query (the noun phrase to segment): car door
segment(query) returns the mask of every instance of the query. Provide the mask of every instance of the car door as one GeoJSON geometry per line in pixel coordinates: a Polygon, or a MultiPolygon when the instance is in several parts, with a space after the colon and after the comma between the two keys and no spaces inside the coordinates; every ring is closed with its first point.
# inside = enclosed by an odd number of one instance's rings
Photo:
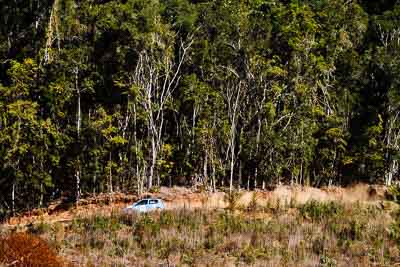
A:
{"type": "Polygon", "coordinates": [[[134,209],[140,212],[146,212],[147,210],[148,200],[141,200],[141,201],[136,204],[135,203],[134,209]]]}
{"type": "Polygon", "coordinates": [[[158,200],[150,199],[148,205],[148,211],[156,210],[158,206],[158,200]]]}

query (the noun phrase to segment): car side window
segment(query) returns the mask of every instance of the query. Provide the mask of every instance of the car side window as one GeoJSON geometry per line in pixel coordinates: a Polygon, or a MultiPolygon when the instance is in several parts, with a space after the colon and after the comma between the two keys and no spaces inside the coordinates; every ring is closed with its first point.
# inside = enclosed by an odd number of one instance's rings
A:
{"type": "Polygon", "coordinates": [[[148,201],[147,200],[143,200],[139,202],[134,206],[148,205],[147,204],[148,201]]]}
{"type": "Polygon", "coordinates": [[[156,204],[159,202],[156,200],[149,200],[149,204],[156,204]]]}

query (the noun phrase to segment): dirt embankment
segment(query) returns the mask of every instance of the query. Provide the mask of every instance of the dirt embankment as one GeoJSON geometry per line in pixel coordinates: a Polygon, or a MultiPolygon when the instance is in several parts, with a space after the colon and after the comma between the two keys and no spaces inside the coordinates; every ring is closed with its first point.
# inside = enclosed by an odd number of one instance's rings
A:
{"type": "MultiPolygon", "coordinates": [[[[323,201],[337,201],[345,203],[350,203],[359,202],[368,204],[378,204],[385,199],[387,188],[383,186],[359,184],[347,188],[335,187],[318,188],[294,186],[280,186],[271,191],[242,191],[238,203],[239,205],[246,206],[255,198],[258,204],[263,206],[268,203],[272,204],[277,202],[303,204],[310,200],[323,201]]],[[[48,209],[33,212],[9,219],[8,223],[2,226],[25,225],[42,221],[48,223],[71,221],[75,217],[89,216],[95,214],[110,214],[114,211],[119,210],[138,199],[138,196],[117,193],[112,195],[106,194],[100,195],[82,200],[79,205],[65,208],[62,203],[58,202],[50,205],[48,209]]],[[[222,192],[206,193],[208,192],[195,192],[188,188],[178,187],[168,188],[162,187],[159,193],[147,194],[164,200],[166,204],[167,209],[187,208],[191,209],[200,208],[226,208],[228,203],[226,201],[226,193],[222,192]]]]}
{"type": "MultiPolygon", "coordinates": [[[[256,200],[259,205],[265,205],[268,203],[277,203],[275,202],[286,203],[293,202],[297,204],[303,204],[310,200],[321,201],[337,201],[345,203],[363,202],[372,204],[384,200],[387,190],[386,186],[358,184],[353,186],[345,188],[339,187],[333,187],[319,188],[295,186],[280,186],[271,191],[242,191],[238,203],[240,205],[246,206],[251,202],[255,195],[256,200]]],[[[185,207],[190,208],[225,208],[227,205],[225,198],[226,193],[222,192],[208,193],[197,193],[193,192],[189,189],[183,188],[161,188],[160,192],[152,196],[161,198],[165,200],[167,204],[167,208],[181,208],[185,207]]]]}

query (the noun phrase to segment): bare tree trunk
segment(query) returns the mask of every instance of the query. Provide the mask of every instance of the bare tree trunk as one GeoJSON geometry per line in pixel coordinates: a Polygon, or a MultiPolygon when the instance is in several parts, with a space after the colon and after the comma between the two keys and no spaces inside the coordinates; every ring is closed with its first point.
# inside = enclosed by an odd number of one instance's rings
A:
{"type": "Polygon", "coordinates": [[[81,95],[79,90],[78,88],[78,92],[77,107],[77,132],[78,138],[80,138],[81,122],[81,95]]]}
{"type": "MultiPolygon", "coordinates": [[[[392,158],[389,152],[390,149],[394,150],[399,151],[400,130],[395,130],[398,129],[400,111],[397,102],[395,105],[389,104],[387,112],[389,115],[387,130],[385,135],[387,150],[385,154],[386,165],[385,178],[385,185],[391,185],[394,177],[399,171],[398,161],[392,158]]],[[[395,29],[387,31],[378,23],[377,32],[381,42],[387,52],[391,54],[390,48],[391,42],[395,42],[400,43],[400,28],[395,29]]]]}
{"type": "Polygon", "coordinates": [[[78,165],[78,168],[75,173],[76,185],[76,203],[77,201],[77,204],[80,199],[80,169],[78,165]]]}
{"type": "Polygon", "coordinates": [[[216,179],[214,160],[212,155],[211,157],[211,174],[212,192],[215,192],[216,190],[216,179]]]}
{"type": "Polygon", "coordinates": [[[110,150],[109,155],[109,193],[113,193],[113,189],[112,176],[112,153],[110,150]]]}
{"type": "Polygon", "coordinates": [[[141,171],[140,177],[141,175],[140,184],[140,194],[142,194],[144,190],[145,186],[145,177],[148,166],[147,166],[146,162],[144,162],[143,167],[141,171]]]}
{"type": "Polygon", "coordinates": [[[394,175],[398,174],[399,168],[397,160],[392,158],[388,150],[392,149],[398,151],[399,149],[400,130],[396,130],[396,126],[398,123],[398,119],[400,114],[400,110],[395,113],[393,111],[393,107],[389,104],[388,113],[392,115],[389,119],[389,121],[385,135],[387,149],[385,155],[385,159],[387,163],[387,167],[385,173],[385,184],[388,186],[392,184],[394,175]],[[394,117],[392,114],[394,113],[394,117]]]}
{"type": "Polygon", "coordinates": [[[16,186],[16,182],[14,179],[12,186],[12,215],[15,216],[15,196],[16,186]]]}
{"type": "Polygon", "coordinates": [[[96,155],[95,158],[95,168],[93,176],[93,192],[94,196],[96,193],[96,189],[97,177],[97,173],[98,159],[96,155]]]}
{"type": "Polygon", "coordinates": [[[206,152],[205,154],[203,166],[203,173],[204,181],[207,181],[208,173],[207,175],[208,161],[208,155],[206,152]]]}
{"type": "Polygon", "coordinates": [[[54,39],[57,39],[57,43],[58,49],[60,51],[61,47],[60,37],[58,25],[59,27],[59,14],[58,14],[60,9],[59,0],[55,0],[53,3],[52,9],[50,15],[47,31],[46,33],[47,37],[44,56],[44,60],[45,64],[53,62],[52,61],[51,50],[54,40],[54,39]],[[54,37],[54,33],[56,34],[56,38],[55,38],[54,37]]]}
{"type": "Polygon", "coordinates": [[[148,180],[148,189],[151,189],[153,184],[154,169],[156,164],[157,155],[156,148],[155,139],[153,135],[151,140],[152,150],[152,160],[150,168],[150,174],[148,180]]]}
{"type": "MultiPolygon", "coordinates": [[[[162,141],[165,106],[171,97],[174,90],[177,86],[180,79],[180,70],[188,50],[194,41],[191,41],[185,45],[182,41],[180,48],[180,57],[178,62],[174,62],[172,56],[164,55],[160,58],[152,54],[151,50],[144,50],[140,53],[138,63],[135,71],[131,79],[133,84],[139,86],[140,92],[141,102],[145,111],[148,115],[148,135],[151,140],[151,156],[150,173],[148,179],[148,188],[150,189],[153,185],[153,179],[155,174],[157,161],[158,152],[162,147],[162,141]]],[[[160,184],[160,177],[157,172],[157,183],[160,184]]]]}
{"type": "MultiPolygon", "coordinates": [[[[257,157],[257,156],[259,152],[259,147],[261,132],[261,120],[262,119],[258,118],[258,127],[256,139],[256,159],[257,157]]],[[[255,168],[254,177],[255,175],[254,179],[257,180],[258,176],[258,162],[255,167],[255,168]]]]}
{"type": "Polygon", "coordinates": [[[134,130],[134,134],[133,132],[134,138],[135,150],[136,168],[135,166],[136,172],[135,177],[136,175],[136,180],[138,188],[138,193],[141,194],[142,190],[142,184],[140,170],[139,164],[140,164],[138,156],[138,145],[139,145],[137,141],[137,118],[136,103],[133,103],[133,107],[134,117],[133,121],[134,125],[133,124],[134,130]]]}
{"type": "Polygon", "coordinates": [[[197,113],[196,104],[194,104],[193,108],[192,123],[192,127],[191,134],[192,138],[190,148],[190,151],[191,149],[190,153],[193,154],[193,152],[195,141],[195,131],[196,117],[197,113]]]}
{"type": "Polygon", "coordinates": [[[239,174],[238,181],[239,179],[238,184],[239,190],[242,186],[242,181],[243,183],[242,178],[242,170],[243,172],[242,160],[239,159],[239,174]]]}
{"type": "Polygon", "coordinates": [[[231,149],[231,153],[230,170],[230,192],[234,191],[233,190],[233,177],[234,165],[234,161],[235,153],[234,144],[231,149]]]}
{"type": "MultiPolygon", "coordinates": [[[[80,89],[78,85],[78,78],[79,70],[77,66],[74,71],[75,73],[75,89],[77,92],[77,137],[78,143],[80,143],[80,139],[81,121],[81,93],[80,89]]],[[[80,159],[78,154],[77,163],[75,176],[76,180],[76,203],[78,203],[81,194],[80,183],[81,178],[80,177],[80,159]]]]}
{"type": "Polygon", "coordinates": [[[39,203],[39,207],[42,207],[43,205],[44,194],[43,189],[43,183],[41,183],[40,186],[40,196],[39,203]]]}
{"type": "Polygon", "coordinates": [[[229,142],[230,152],[230,183],[229,187],[231,193],[233,190],[233,180],[234,164],[235,158],[236,136],[236,130],[238,113],[239,101],[241,93],[241,84],[237,85],[237,89],[235,85],[230,86],[232,87],[228,89],[227,97],[228,101],[228,114],[231,120],[230,138],[229,142]]]}
{"type": "Polygon", "coordinates": [[[391,160],[389,164],[389,167],[385,174],[385,185],[388,186],[392,185],[394,175],[399,171],[398,161],[396,160],[391,160]]]}

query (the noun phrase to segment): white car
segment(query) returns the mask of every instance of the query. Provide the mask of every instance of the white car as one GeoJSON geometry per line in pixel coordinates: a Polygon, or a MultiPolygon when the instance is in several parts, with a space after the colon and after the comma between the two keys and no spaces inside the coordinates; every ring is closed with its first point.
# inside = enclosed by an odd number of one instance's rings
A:
{"type": "Polygon", "coordinates": [[[138,201],[131,205],[126,207],[123,211],[128,213],[131,212],[142,212],[144,213],[158,210],[162,210],[166,208],[162,200],[160,199],[146,198],[148,199],[143,199],[138,201]]]}

